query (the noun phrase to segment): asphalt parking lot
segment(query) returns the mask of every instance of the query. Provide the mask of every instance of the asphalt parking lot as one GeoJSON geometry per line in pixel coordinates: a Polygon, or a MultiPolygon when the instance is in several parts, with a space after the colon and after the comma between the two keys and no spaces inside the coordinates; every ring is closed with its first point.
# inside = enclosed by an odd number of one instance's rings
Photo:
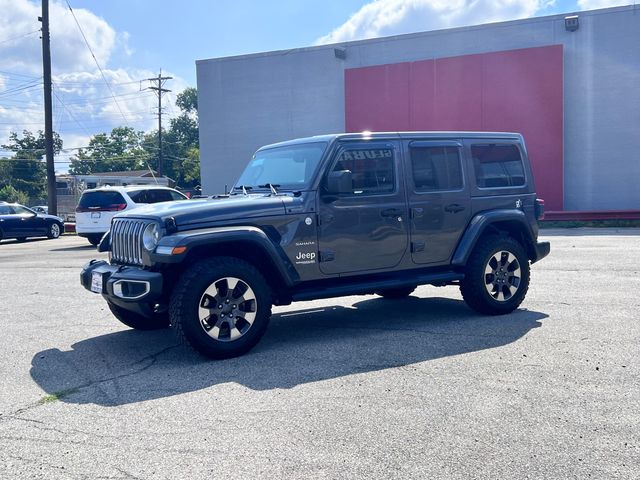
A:
{"type": "Polygon", "coordinates": [[[79,287],[79,267],[99,254],[78,237],[0,244],[0,370],[4,388],[0,389],[0,478],[92,479],[203,478],[640,478],[640,230],[576,230],[543,232],[552,243],[552,255],[533,267],[531,289],[521,309],[505,317],[483,317],[466,308],[456,288],[421,287],[407,300],[390,301],[374,296],[347,297],[277,307],[266,337],[247,357],[210,362],[177,343],[172,331],[136,332],[118,324],[101,298],[79,287]]]}

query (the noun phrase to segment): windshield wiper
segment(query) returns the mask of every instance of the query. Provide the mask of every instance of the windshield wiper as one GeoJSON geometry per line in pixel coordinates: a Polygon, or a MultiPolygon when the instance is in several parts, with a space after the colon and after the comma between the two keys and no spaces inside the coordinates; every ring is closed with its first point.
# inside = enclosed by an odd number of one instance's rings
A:
{"type": "Polygon", "coordinates": [[[277,184],[267,183],[266,184],[260,185],[257,186],[260,188],[268,188],[270,189],[272,194],[274,195],[278,195],[277,187],[278,188],[282,185],[277,184]]]}
{"type": "Polygon", "coordinates": [[[240,185],[234,185],[234,187],[232,187],[230,194],[234,194],[234,190],[237,189],[241,189],[244,196],[245,194],[245,197],[248,193],[247,192],[248,190],[252,190],[253,188],[252,186],[240,185]]]}

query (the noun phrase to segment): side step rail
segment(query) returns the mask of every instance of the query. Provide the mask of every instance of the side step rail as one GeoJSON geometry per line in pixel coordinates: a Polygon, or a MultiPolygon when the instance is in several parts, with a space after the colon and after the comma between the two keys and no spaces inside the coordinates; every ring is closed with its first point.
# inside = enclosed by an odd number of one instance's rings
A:
{"type": "Polygon", "coordinates": [[[413,285],[436,284],[445,284],[464,279],[464,274],[457,272],[440,272],[424,274],[402,278],[391,278],[340,284],[324,284],[312,287],[303,288],[294,292],[291,297],[293,301],[303,301],[351,295],[358,295],[371,294],[381,290],[413,285]]]}

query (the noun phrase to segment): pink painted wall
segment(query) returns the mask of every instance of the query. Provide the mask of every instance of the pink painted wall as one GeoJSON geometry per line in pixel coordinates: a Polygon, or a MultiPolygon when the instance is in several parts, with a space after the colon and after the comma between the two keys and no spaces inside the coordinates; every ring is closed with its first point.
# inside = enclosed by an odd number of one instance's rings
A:
{"type": "Polygon", "coordinates": [[[562,45],[541,47],[350,69],[345,70],[345,123],[347,132],[370,131],[460,130],[485,131],[515,131],[523,134],[532,163],[539,196],[545,199],[547,210],[563,210],[563,54],[562,45]]]}

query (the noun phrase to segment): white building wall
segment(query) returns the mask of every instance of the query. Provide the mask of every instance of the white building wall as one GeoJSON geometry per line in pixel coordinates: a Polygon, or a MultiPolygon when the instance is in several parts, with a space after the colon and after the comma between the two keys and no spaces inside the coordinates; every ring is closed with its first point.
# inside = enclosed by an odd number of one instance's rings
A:
{"type": "Polygon", "coordinates": [[[342,44],[198,61],[197,70],[203,193],[218,193],[234,183],[253,152],[261,145],[303,136],[344,131],[344,69],[366,66],[558,44],[564,45],[564,210],[640,209],[640,79],[640,7],[628,6],[579,13],[580,29],[575,32],[565,31],[563,15],[368,40],[342,44]],[[334,47],[345,48],[346,60],[337,59],[334,54],[334,47]]]}

